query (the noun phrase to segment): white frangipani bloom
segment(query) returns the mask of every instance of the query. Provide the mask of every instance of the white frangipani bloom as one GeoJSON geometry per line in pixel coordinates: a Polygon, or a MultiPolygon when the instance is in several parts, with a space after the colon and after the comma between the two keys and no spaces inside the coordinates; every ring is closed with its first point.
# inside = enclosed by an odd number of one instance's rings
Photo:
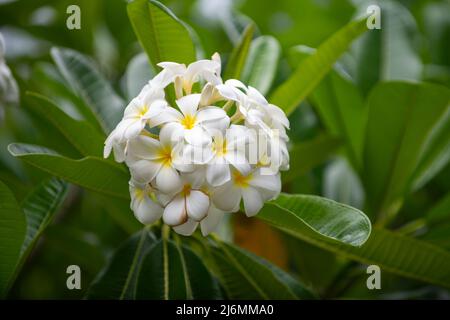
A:
{"type": "Polygon", "coordinates": [[[199,224],[201,228],[201,232],[203,236],[206,236],[215,230],[224,216],[225,212],[216,208],[212,203],[209,208],[208,212],[206,216],[200,223],[192,219],[188,219],[184,224],[174,227],[174,230],[178,233],[187,236],[191,235],[195,231],[199,224]]]}
{"type": "Polygon", "coordinates": [[[164,91],[150,86],[151,85],[146,85],[139,95],[133,99],[125,109],[123,118],[107,138],[105,145],[104,156],[108,157],[112,148],[119,157],[123,157],[127,141],[138,136],[147,124],[151,127],[155,126],[150,119],[153,119],[168,107],[166,100],[164,100],[164,91]]]}
{"type": "Polygon", "coordinates": [[[225,111],[221,108],[213,106],[199,108],[199,103],[201,98],[201,94],[191,94],[181,98],[176,101],[177,106],[179,107],[180,111],[172,108],[160,114],[155,119],[155,124],[165,124],[170,126],[174,139],[183,138],[190,144],[197,145],[204,145],[211,142],[211,137],[208,131],[209,130],[222,127],[224,123],[228,126],[230,121],[225,111]]]}
{"type": "Polygon", "coordinates": [[[154,190],[148,185],[142,185],[131,181],[129,185],[129,189],[131,198],[131,202],[130,206],[138,220],[145,225],[153,223],[159,219],[162,215],[164,210],[160,204],[152,198],[154,190]]]}
{"type": "Polygon", "coordinates": [[[19,99],[19,92],[18,88],[17,83],[12,74],[10,69],[6,63],[5,58],[5,45],[3,37],[0,32],[0,120],[2,119],[3,109],[4,105],[14,105],[18,103],[19,99]]]}
{"type": "Polygon", "coordinates": [[[225,136],[221,135],[217,135],[214,139],[211,150],[212,156],[207,164],[206,177],[208,183],[213,186],[220,186],[231,179],[231,170],[230,166],[243,174],[250,172],[251,168],[246,158],[245,151],[245,147],[250,137],[245,126],[237,125],[231,125],[231,127],[226,131],[225,136]]]}
{"type": "Polygon", "coordinates": [[[278,107],[272,104],[269,104],[263,95],[256,89],[250,86],[246,86],[238,80],[231,79],[222,84],[217,86],[217,89],[222,96],[237,103],[239,112],[249,126],[252,126],[261,129],[270,134],[270,129],[276,129],[282,132],[281,137],[287,139],[284,129],[289,128],[289,122],[284,112],[278,107]]]}
{"type": "Polygon", "coordinates": [[[202,179],[198,179],[194,174],[185,174],[181,176],[183,181],[182,189],[169,200],[165,206],[163,217],[165,223],[171,226],[179,226],[185,223],[190,219],[198,222],[204,219],[208,212],[210,205],[210,199],[207,193],[203,188],[202,179]]]}
{"type": "Polygon", "coordinates": [[[243,199],[244,208],[247,216],[253,216],[259,212],[265,202],[278,196],[281,190],[281,182],[279,174],[275,175],[262,175],[259,168],[254,170],[246,175],[242,175],[239,171],[233,171],[232,175],[232,179],[223,185],[216,188],[213,194],[213,201],[216,207],[227,212],[234,212],[239,210],[241,199],[243,199]]]}
{"type": "Polygon", "coordinates": [[[130,191],[131,207],[137,219],[144,224],[151,224],[160,218],[178,234],[189,236],[199,228],[204,236],[214,231],[226,213],[239,211],[242,202],[245,213],[249,216],[257,214],[265,202],[278,196],[281,190],[280,170],[287,170],[289,166],[289,154],[287,149],[289,121],[281,109],[269,103],[259,91],[232,78],[223,83],[220,75],[221,63],[219,55],[214,53],[211,60],[200,60],[188,65],[162,61],[159,65],[162,69],[126,107],[123,118],[106,140],[104,153],[107,158],[113,149],[116,162],[125,161],[131,172],[130,191]],[[170,103],[165,95],[167,88],[175,90],[176,100],[170,103]]]}
{"type": "Polygon", "coordinates": [[[149,183],[154,180],[158,190],[165,193],[171,193],[179,191],[182,187],[182,183],[178,172],[187,172],[195,170],[193,165],[185,164],[180,157],[180,144],[171,139],[171,131],[169,127],[165,127],[160,130],[159,140],[143,134],[130,141],[127,152],[129,155],[127,158],[127,165],[129,166],[131,174],[134,180],[143,183],[149,183]]]}
{"type": "Polygon", "coordinates": [[[170,62],[162,62],[158,64],[164,70],[152,80],[160,84],[159,85],[164,87],[168,85],[169,83],[174,82],[175,90],[177,98],[181,97],[185,94],[191,94],[193,85],[201,80],[205,81],[215,86],[223,82],[220,76],[221,70],[221,62],[220,57],[216,52],[210,60],[200,60],[192,63],[186,66],[187,65],[170,62]]]}

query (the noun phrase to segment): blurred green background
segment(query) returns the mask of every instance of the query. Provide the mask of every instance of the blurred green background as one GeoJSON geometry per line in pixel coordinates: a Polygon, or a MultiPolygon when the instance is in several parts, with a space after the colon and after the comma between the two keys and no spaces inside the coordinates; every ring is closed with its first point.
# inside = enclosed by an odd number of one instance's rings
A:
{"type": "MultiPolygon", "coordinates": [[[[40,92],[58,102],[63,109],[75,118],[79,118],[73,105],[82,102],[63,82],[50,56],[50,48],[56,46],[72,48],[92,57],[117,91],[127,99],[135,95],[138,85],[131,77],[149,78],[151,70],[140,67],[147,63],[128,20],[125,0],[0,0],[0,29],[6,44],[6,62],[20,87],[20,102],[26,90],[40,92]],[[67,30],[66,25],[66,7],[75,3],[81,7],[81,30],[67,30]]],[[[290,63],[294,46],[305,45],[314,48],[373,2],[340,0],[284,0],[272,1],[250,0],[176,0],[162,2],[195,30],[205,57],[219,51],[225,62],[244,27],[251,20],[257,25],[257,34],[271,34],[279,40],[283,51],[275,81],[275,86],[287,78],[292,69],[290,63]]],[[[45,234],[25,266],[10,295],[14,299],[81,298],[90,282],[103,265],[108,256],[128,235],[128,230],[117,224],[108,211],[127,209],[118,207],[96,194],[71,186],[70,195],[63,208],[45,234]],[[66,269],[68,264],[79,264],[83,272],[82,290],[66,290],[66,269]]],[[[422,80],[450,86],[450,1],[404,0],[400,1],[378,1],[388,9],[382,13],[383,30],[359,38],[339,62],[344,72],[357,81],[358,89],[364,98],[376,83],[385,80],[422,80]]],[[[264,225],[238,218],[233,238],[239,244],[269,259],[315,286],[327,297],[386,298],[450,298],[448,290],[390,275],[384,275],[382,293],[368,291],[365,287],[365,270],[357,267],[339,273],[345,260],[301,241],[281,235],[264,225]]],[[[13,141],[44,145],[68,155],[74,154],[43,121],[20,104],[6,107],[0,127],[0,179],[8,184],[20,201],[34,185],[47,176],[14,158],[6,151],[6,146],[13,141]]],[[[284,188],[291,192],[322,195],[361,208],[364,203],[364,192],[358,177],[342,157],[336,156],[306,173],[284,188]]],[[[421,216],[450,190],[450,165],[448,164],[426,186],[411,194],[405,200],[398,219],[393,224],[393,228],[421,216]]],[[[323,134],[324,126],[308,101],[289,118],[295,125],[290,133],[293,142],[315,139],[323,134]]],[[[431,240],[450,250],[450,224],[431,235],[431,240]]]]}

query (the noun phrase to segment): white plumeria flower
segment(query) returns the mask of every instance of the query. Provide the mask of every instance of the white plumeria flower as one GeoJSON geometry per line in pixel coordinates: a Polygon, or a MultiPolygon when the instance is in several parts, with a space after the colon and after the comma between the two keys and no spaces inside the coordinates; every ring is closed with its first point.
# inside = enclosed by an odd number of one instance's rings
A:
{"type": "Polygon", "coordinates": [[[289,121],[281,109],[269,103],[259,91],[236,80],[230,79],[223,84],[220,74],[221,64],[219,54],[214,54],[211,60],[201,60],[187,65],[170,62],[163,62],[159,64],[162,69],[127,106],[123,118],[106,140],[104,152],[106,158],[113,149],[116,162],[125,161],[130,170],[132,178],[130,182],[131,207],[138,220],[147,225],[160,218],[176,232],[183,235],[190,235],[200,226],[202,234],[206,236],[215,230],[225,213],[239,210],[241,201],[248,217],[257,214],[265,202],[278,196],[281,189],[280,171],[289,167],[289,154],[287,149],[289,121]],[[176,106],[170,106],[165,98],[164,89],[172,83],[176,94],[176,106]],[[226,113],[236,104],[236,113],[231,119],[226,113]],[[222,108],[215,106],[216,102],[221,102],[222,108]],[[234,124],[244,119],[243,125],[234,124]],[[156,128],[150,132],[146,128],[156,128]]]}
{"type": "Polygon", "coordinates": [[[140,134],[147,124],[151,127],[156,126],[151,121],[169,106],[164,99],[164,92],[163,90],[146,85],[139,95],[131,101],[124,111],[124,117],[108,137],[105,142],[104,155],[105,158],[109,156],[112,148],[114,148],[115,153],[118,157],[118,161],[123,161],[123,156],[125,152],[127,141],[136,137],[140,134]]]}
{"type": "Polygon", "coordinates": [[[250,86],[246,86],[241,82],[235,79],[231,79],[216,87],[220,94],[225,98],[237,102],[239,114],[242,115],[246,122],[249,126],[261,129],[267,133],[270,134],[271,129],[276,129],[280,131],[280,136],[287,139],[287,135],[285,133],[286,128],[289,128],[289,121],[283,111],[278,107],[272,104],[269,104],[263,95],[256,89],[250,86]]]}
{"type": "Polygon", "coordinates": [[[181,111],[171,108],[157,116],[154,121],[156,125],[165,124],[170,127],[172,133],[173,139],[183,138],[189,143],[195,145],[204,145],[211,142],[211,137],[207,130],[223,128],[224,124],[228,126],[230,121],[225,111],[221,108],[212,106],[199,108],[199,103],[201,98],[201,94],[190,94],[177,100],[176,103],[181,111]]]}
{"type": "Polygon", "coordinates": [[[237,171],[233,171],[232,178],[231,180],[223,185],[216,188],[213,194],[213,202],[216,207],[227,212],[235,212],[239,210],[241,199],[243,199],[245,214],[250,217],[257,214],[263,206],[264,202],[277,197],[281,190],[281,182],[279,174],[273,175],[262,175],[259,168],[248,174],[244,175],[237,171]]]}
{"type": "Polygon", "coordinates": [[[136,183],[137,182],[130,181],[129,188],[131,199],[130,207],[134,213],[137,220],[146,225],[153,223],[161,217],[163,213],[163,208],[158,202],[153,199],[154,195],[153,193],[154,191],[149,184],[144,185],[136,183]]]}
{"type": "Polygon", "coordinates": [[[164,69],[151,81],[158,83],[161,87],[163,84],[165,88],[170,82],[174,82],[176,95],[179,99],[183,94],[183,90],[185,94],[190,94],[193,86],[198,81],[203,80],[214,85],[222,84],[222,80],[220,76],[221,70],[221,62],[219,54],[215,53],[210,60],[200,60],[192,63],[187,66],[185,64],[181,64],[170,62],[162,62],[157,65],[164,69]]]}
{"type": "Polygon", "coordinates": [[[181,191],[172,196],[169,201],[165,201],[165,207],[163,215],[163,219],[166,224],[170,226],[179,226],[185,224],[190,219],[199,222],[207,216],[210,206],[210,200],[209,196],[204,188],[204,179],[203,174],[199,175],[195,173],[191,174],[182,174],[183,184],[181,191]]]}
{"type": "Polygon", "coordinates": [[[179,191],[182,187],[182,182],[178,171],[184,172],[188,172],[194,169],[192,165],[186,164],[180,156],[181,152],[179,143],[171,139],[171,132],[169,127],[163,127],[160,132],[159,136],[159,140],[155,139],[148,135],[144,134],[130,141],[127,151],[127,165],[129,166],[133,179],[141,183],[149,183],[154,180],[156,188],[161,192],[166,193],[173,193],[179,191]]]}
{"type": "Polygon", "coordinates": [[[173,227],[174,231],[182,235],[187,236],[192,235],[197,228],[199,224],[200,224],[202,235],[205,236],[216,230],[223,217],[225,212],[216,208],[215,206],[211,204],[208,211],[206,218],[202,219],[200,223],[196,221],[192,219],[188,219],[188,221],[181,225],[173,227]]]}
{"type": "Polygon", "coordinates": [[[275,130],[271,130],[270,135],[260,131],[249,130],[251,136],[248,157],[251,164],[256,164],[257,167],[262,167],[262,173],[272,175],[276,173],[280,170],[289,170],[289,154],[286,141],[278,136],[279,131],[275,130]]]}
{"type": "Polygon", "coordinates": [[[232,125],[226,132],[224,137],[219,130],[218,135],[214,135],[214,139],[211,150],[212,156],[207,165],[206,176],[207,182],[214,187],[222,185],[231,179],[231,166],[237,170],[242,174],[246,174],[250,172],[251,168],[245,154],[246,150],[245,148],[250,138],[248,134],[248,130],[245,126],[237,125],[232,125]]]}

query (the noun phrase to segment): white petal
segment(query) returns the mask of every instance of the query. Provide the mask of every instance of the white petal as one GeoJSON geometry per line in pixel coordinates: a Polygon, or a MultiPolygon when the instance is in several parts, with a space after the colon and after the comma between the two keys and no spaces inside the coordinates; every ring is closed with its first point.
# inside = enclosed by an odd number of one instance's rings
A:
{"type": "Polygon", "coordinates": [[[200,94],[191,94],[186,96],[185,96],[177,100],[176,103],[179,107],[184,116],[191,115],[191,116],[195,115],[196,110],[197,111],[201,96],[200,94]]]}
{"type": "Polygon", "coordinates": [[[241,198],[241,189],[234,186],[231,181],[226,183],[222,186],[217,187],[214,191],[213,196],[213,200],[214,204],[217,208],[222,210],[226,212],[234,212],[239,210],[239,205],[241,198]]]}
{"type": "Polygon", "coordinates": [[[247,91],[247,87],[240,81],[235,79],[230,79],[225,82],[225,85],[228,85],[236,88],[240,88],[242,90],[246,92],[247,91]]]}
{"type": "Polygon", "coordinates": [[[280,192],[281,188],[281,181],[280,176],[279,174],[269,175],[264,175],[260,174],[257,170],[252,176],[252,178],[249,182],[250,185],[256,187],[264,189],[275,192],[280,192]]]}
{"type": "Polygon", "coordinates": [[[125,142],[123,143],[121,143],[113,145],[113,149],[115,161],[120,163],[124,161],[125,161],[126,156],[125,151],[126,153],[126,149],[127,143],[125,142]]]}
{"type": "Polygon", "coordinates": [[[206,171],[204,167],[205,166],[197,166],[196,170],[192,172],[186,173],[181,174],[181,178],[184,184],[189,184],[192,188],[193,189],[199,189],[204,185],[206,177],[206,171]]]}
{"type": "Polygon", "coordinates": [[[250,86],[249,86],[247,91],[247,95],[253,100],[257,103],[261,105],[267,105],[268,103],[264,96],[256,89],[250,86]]]}
{"type": "Polygon", "coordinates": [[[242,190],[242,195],[244,203],[245,212],[248,217],[250,217],[256,215],[260,210],[263,206],[264,202],[262,197],[258,191],[257,190],[257,189],[251,187],[247,187],[242,190]]]}
{"type": "Polygon", "coordinates": [[[289,123],[288,117],[287,119],[286,115],[282,109],[272,104],[268,104],[265,108],[266,108],[267,113],[275,120],[283,125],[284,127],[289,128],[290,124],[289,123]]]}
{"type": "Polygon", "coordinates": [[[174,81],[175,77],[182,75],[186,71],[186,67],[184,64],[180,64],[172,62],[161,62],[157,64],[164,69],[154,77],[150,82],[152,87],[162,88],[166,87],[169,83],[174,81]]]}
{"type": "Polygon", "coordinates": [[[168,105],[166,101],[161,99],[157,99],[159,100],[152,101],[147,111],[143,116],[144,119],[151,119],[155,117],[165,110],[167,107],[168,109],[168,105]]]}
{"type": "Polygon", "coordinates": [[[204,121],[200,125],[211,135],[218,131],[221,132],[225,131],[229,126],[230,122],[230,118],[227,116],[224,117],[219,119],[214,120],[204,121]]]}
{"type": "Polygon", "coordinates": [[[215,187],[218,186],[222,185],[227,182],[230,181],[231,177],[230,171],[229,164],[225,163],[212,163],[207,166],[207,180],[209,184],[215,187]]]}
{"type": "Polygon", "coordinates": [[[172,122],[164,125],[161,129],[159,135],[159,139],[162,145],[167,147],[172,146],[177,142],[184,138],[184,128],[180,123],[176,122],[172,122]]]}
{"type": "Polygon", "coordinates": [[[162,124],[172,122],[179,122],[182,118],[183,120],[183,115],[178,111],[173,108],[169,107],[164,110],[165,111],[160,113],[152,119],[151,123],[152,127],[161,125],[162,124]]]}
{"type": "Polygon", "coordinates": [[[153,160],[159,158],[161,158],[160,153],[161,146],[159,141],[151,137],[144,135],[140,135],[129,142],[127,150],[130,155],[131,153],[134,157],[142,159],[153,160]]]}
{"type": "Polygon", "coordinates": [[[124,138],[128,140],[129,140],[136,137],[141,133],[145,126],[145,120],[137,119],[133,120],[126,129],[124,133],[124,138]]]}
{"type": "Polygon", "coordinates": [[[221,96],[227,99],[238,102],[242,100],[244,97],[244,93],[232,86],[226,84],[223,84],[216,86],[216,88],[219,92],[221,96]]]}
{"type": "Polygon", "coordinates": [[[167,193],[174,193],[178,191],[182,188],[182,183],[178,173],[174,168],[167,166],[162,166],[157,175],[156,176],[156,188],[162,192],[167,193]]]}
{"type": "Polygon", "coordinates": [[[212,205],[211,205],[207,215],[201,222],[201,231],[203,236],[206,236],[217,229],[218,226],[223,217],[224,213],[223,211],[216,208],[212,205]]]}
{"type": "Polygon", "coordinates": [[[142,223],[147,225],[153,223],[161,217],[163,213],[163,208],[157,203],[152,200],[146,195],[143,200],[138,203],[137,207],[133,210],[136,218],[142,223]]]}
{"type": "Polygon", "coordinates": [[[178,195],[168,204],[164,210],[163,217],[164,223],[170,226],[177,226],[182,224],[186,222],[188,218],[185,206],[185,199],[182,195],[178,195]]]}
{"type": "Polygon", "coordinates": [[[139,160],[128,164],[132,178],[140,183],[149,183],[154,179],[161,167],[160,163],[149,160],[139,160]]]}
{"type": "Polygon", "coordinates": [[[218,120],[224,118],[228,117],[227,116],[226,112],[222,109],[221,108],[210,106],[212,107],[206,107],[202,109],[197,112],[197,122],[200,123],[205,122],[203,121],[218,120]]]}
{"type": "Polygon", "coordinates": [[[173,229],[175,232],[184,236],[189,236],[193,234],[196,229],[198,225],[198,222],[192,219],[188,219],[185,223],[178,226],[173,227],[173,229]]]}
{"type": "Polygon", "coordinates": [[[189,130],[185,130],[184,133],[185,140],[190,144],[194,145],[195,146],[204,146],[210,144],[212,140],[211,136],[203,129],[197,126],[189,130]]]}
{"type": "Polygon", "coordinates": [[[127,106],[124,111],[124,118],[136,117],[142,112],[143,108],[143,104],[142,99],[138,98],[133,98],[127,106]]]}
{"type": "Polygon", "coordinates": [[[195,190],[191,190],[190,194],[186,197],[186,201],[187,213],[189,217],[197,221],[201,221],[206,215],[208,211],[210,204],[210,200],[208,196],[204,193],[200,191],[195,190]]]}
{"type": "Polygon", "coordinates": [[[246,175],[251,171],[251,167],[247,159],[243,153],[236,151],[232,151],[226,153],[225,157],[228,163],[229,163],[234,167],[241,173],[244,175],[246,175]]]}

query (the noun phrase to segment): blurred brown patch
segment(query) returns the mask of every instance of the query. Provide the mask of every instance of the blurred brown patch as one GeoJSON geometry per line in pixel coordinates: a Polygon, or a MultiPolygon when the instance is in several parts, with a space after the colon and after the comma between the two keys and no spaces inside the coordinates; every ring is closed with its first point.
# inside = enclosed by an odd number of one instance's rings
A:
{"type": "Polygon", "coordinates": [[[253,218],[249,218],[242,214],[238,214],[233,217],[234,233],[234,240],[237,245],[253,253],[270,261],[283,269],[287,269],[288,258],[287,255],[287,251],[283,243],[281,236],[272,228],[258,219],[253,218]]]}

